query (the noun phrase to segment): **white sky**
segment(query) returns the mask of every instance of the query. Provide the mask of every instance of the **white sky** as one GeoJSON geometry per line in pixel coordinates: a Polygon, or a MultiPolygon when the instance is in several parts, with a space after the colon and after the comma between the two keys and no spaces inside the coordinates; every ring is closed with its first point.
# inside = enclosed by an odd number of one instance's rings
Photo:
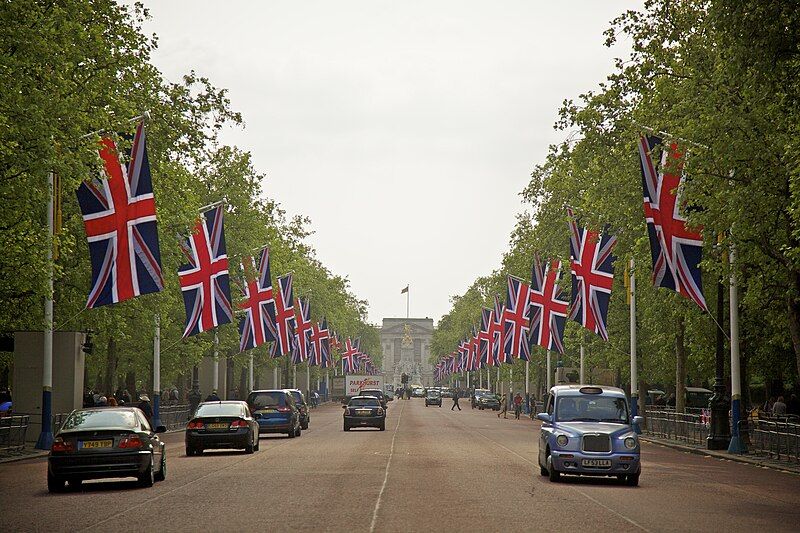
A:
{"type": "Polygon", "coordinates": [[[406,299],[399,290],[411,284],[411,316],[438,318],[450,309],[449,296],[462,293],[475,278],[498,268],[521,204],[519,195],[534,165],[543,160],[549,144],[564,138],[552,128],[562,101],[594,88],[613,70],[613,57],[627,56],[627,43],[608,51],[601,43],[610,20],[626,9],[640,8],[641,1],[412,1],[346,0],[262,2],[145,0],[153,18],[144,28],[160,37],[154,62],[171,81],[192,69],[228,91],[234,109],[244,114],[246,129],[225,131],[222,141],[252,152],[255,167],[268,176],[263,189],[290,213],[310,216],[315,233],[309,240],[331,271],[348,277],[357,296],[370,301],[369,320],[378,325],[383,317],[405,316],[406,299]]]}

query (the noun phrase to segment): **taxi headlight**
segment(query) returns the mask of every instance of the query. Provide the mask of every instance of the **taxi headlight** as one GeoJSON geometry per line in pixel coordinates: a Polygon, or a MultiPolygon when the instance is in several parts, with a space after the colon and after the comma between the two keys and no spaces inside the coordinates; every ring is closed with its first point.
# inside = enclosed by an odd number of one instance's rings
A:
{"type": "Polygon", "coordinates": [[[568,444],[569,440],[567,436],[565,435],[559,435],[556,439],[557,444],[562,447],[566,446],[568,444]]]}
{"type": "Polygon", "coordinates": [[[625,447],[629,449],[633,449],[635,448],[637,443],[635,438],[633,437],[628,437],[624,439],[624,443],[625,447]]]}

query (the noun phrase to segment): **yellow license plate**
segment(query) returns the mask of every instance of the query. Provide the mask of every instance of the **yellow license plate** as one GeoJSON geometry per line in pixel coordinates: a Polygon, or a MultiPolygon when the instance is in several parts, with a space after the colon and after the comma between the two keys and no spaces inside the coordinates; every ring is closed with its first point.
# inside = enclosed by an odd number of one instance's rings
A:
{"type": "Polygon", "coordinates": [[[229,425],[228,423],[210,423],[206,425],[208,429],[226,429],[230,426],[229,425]]]}
{"type": "Polygon", "coordinates": [[[93,441],[83,441],[81,447],[84,449],[106,448],[110,448],[114,445],[112,440],[95,440],[93,441]]]}
{"type": "Polygon", "coordinates": [[[277,412],[277,409],[273,409],[269,408],[268,409],[264,409],[259,412],[263,413],[273,413],[277,412]]]}

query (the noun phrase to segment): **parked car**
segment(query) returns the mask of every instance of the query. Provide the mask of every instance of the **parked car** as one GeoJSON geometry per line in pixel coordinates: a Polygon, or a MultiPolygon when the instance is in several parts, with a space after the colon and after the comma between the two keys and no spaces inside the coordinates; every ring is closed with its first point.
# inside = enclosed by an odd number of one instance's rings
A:
{"type": "Polygon", "coordinates": [[[300,412],[300,421],[301,429],[305,430],[308,429],[310,421],[310,413],[308,404],[302,392],[298,389],[289,389],[300,412]]]}
{"type": "Polygon", "coordinates": [[[372,396],[377,397],[382,406],[384,410],[387,408],[388,404],[386,397],[382,390],[378,389],[364,389],[359,392],[359,396],[372,396]]]}
{"type": "Polygon", "coordinates": [[[385,431],[385,424],[386,412],[377,397],[371,396],[358,396],[352,397],[346,406],[343,406],[344,411],[343,418],[343,430],[348,431],[354,427],[376,427],[381,431],[385,431]]]}
{"type": "Polygon", "coordinates": [[[437,405],[442,408],[442,397],[439,391],[435,389],[429,389],[426,395],[425,400],[425,406],[433,405],[437,405]]]}
{"type": "Polygon", "coordinates": [[[442,388],[441,393],[441,397],[444,398],[453,398],[455,394],[455,392],[450,388],[442,388]]]}
{"type": "Polygon", "coordinates": [[[301,435],[300,412],[290,391],[285,389],[276,389],[274,390],[259,390],[251,392],[248,396],[247,403],[255,419],[259,425],[259,434],[278,433],[286,433],[291,439],[301,435]]]}
{"type": "Polygon", "coordinates": [[[167,473],[165,446],[156,433],[167,431],[163,425],[153,429],[142,411],[134,407],[106,407],[74,410],[70,413],[55,436],[48,458],[47,483],[49,492],[58,492],[64,489],[65,481],[73,488],[79,488],[84,480],[109,478],[136,477],[139,486],[150,487],[154,482],[163,480],[167,473]]]}
{"type": "Polygon", "coordinates": [[[412,389],[412,397],[424,397],[425,393],[425,389],[422,387],[415,387],[413,388],[412,389]]]}
{"type": "Polygon", "coordinates": [[[494,393],[488,392],[488,393],[476,394],[476,403],[479,410],[490,409],[494,411],[500,411],[500,403],[499,399],[494,393]]]}
{"type": "Polygon", "coordinates": [[[259,450],[259,425],[253,417],[247,404],[241,401],[202,402],[187,426],[185,434],[185,448],[187,457],[200,453],[207,449],[244,449],[247,454],[259,450]]]}
{"type": "Polygon", "coordinates": [[[615,387],[574,385],[560,385],[552,387],[547,399],[546,412],[537,414],[537,418],[542,421],[539,443],[538,461],[541,475],[546,476],[553,482],[557,482],[562,474],[597,476],[615,476],[632,486],[638,485],[640,474],[640,443],[633,426],[643,421],[641,417],[631,417],[625,392],[615,387]]]}

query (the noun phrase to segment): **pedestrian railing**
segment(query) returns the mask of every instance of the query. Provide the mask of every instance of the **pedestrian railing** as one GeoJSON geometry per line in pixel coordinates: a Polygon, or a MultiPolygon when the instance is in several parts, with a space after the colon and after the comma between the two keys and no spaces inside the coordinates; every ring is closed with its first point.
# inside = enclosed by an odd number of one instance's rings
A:
{"type": "Polygon", "coordinates": [[[690,413],[680,413],[673,411],[647,410],[644,425],[641,430],[646,435],[683,442],[695,445],[702,445],[706,444],[709,431],[709,427],[703,415],[690,413]]]}
{"type": "Polygon", "coordinates": [[[765,455],[773,459],[800,463],[800,424],[791,422],[787,419],[754,419],[739,421],[740,433],[749,453],[765,455]]]}
{"type": "Polygon", "coordinates": [[[191,415],[190,411],[190,407],[187,403],[180,405],[172,405],[160,406],[159,411],[159,417],[162,425],[163,425],[169,430],[174,430],[181,429],[185,427],[191,415]]]}
{"type": "Polygon", "coordinates": [[[16,415],[0,418],[0,453],[14,452],[23,450],[25,445],[25,439],[29,423],[29,415],[16,415]]]}

